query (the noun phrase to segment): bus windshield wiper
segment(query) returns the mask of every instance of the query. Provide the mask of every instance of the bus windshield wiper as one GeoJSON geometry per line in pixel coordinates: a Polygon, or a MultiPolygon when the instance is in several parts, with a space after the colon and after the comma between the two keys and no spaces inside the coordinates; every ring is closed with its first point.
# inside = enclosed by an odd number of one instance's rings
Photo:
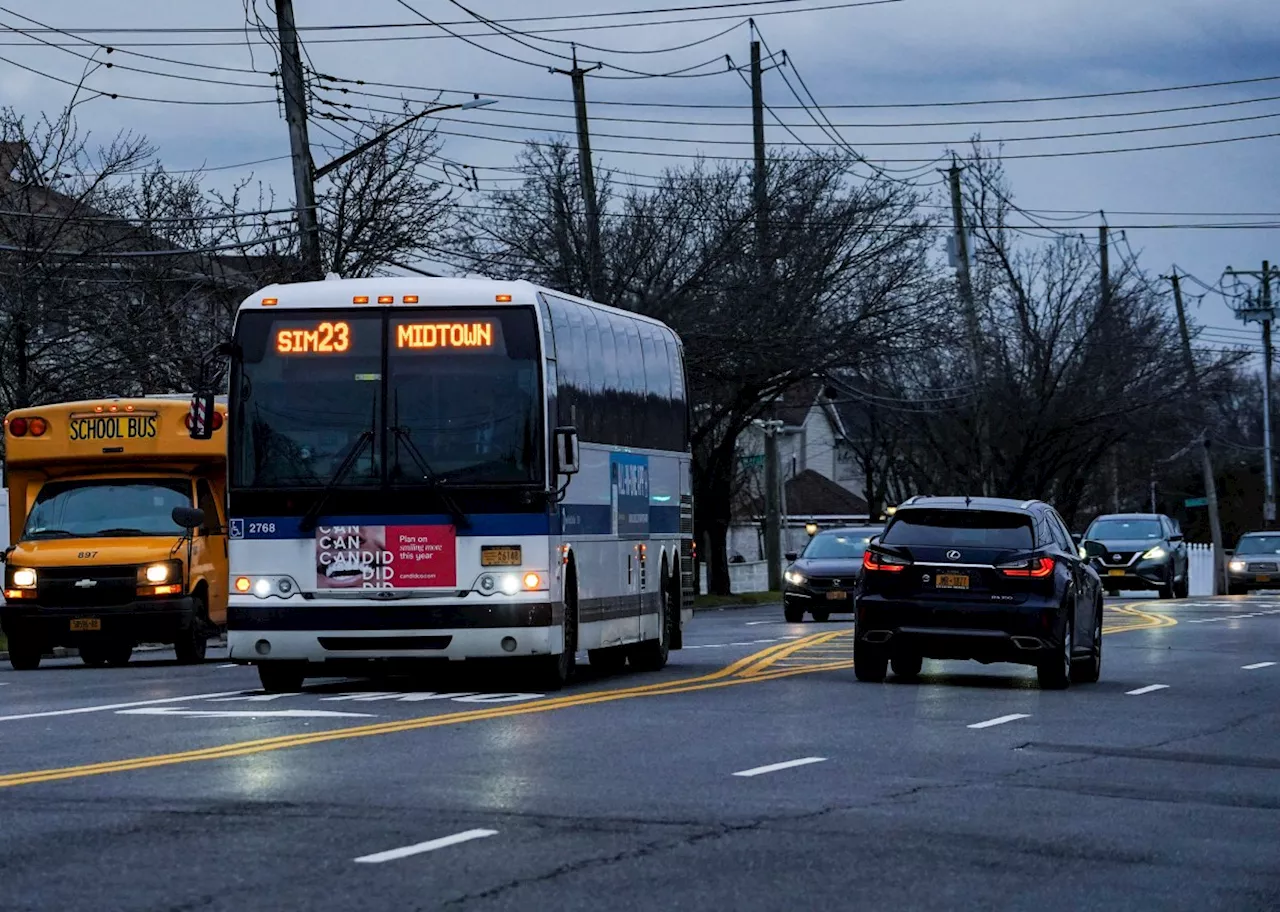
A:
{"type": "MultiPolygon", "coordinates": [[[[444,480],[430,465],[412,439],[409,428],[398,425],[392,428],[398,445],[402,443],[414,462],[423,475],[423,479],[437,495],[450,514],[456,526],[462,528],[469,526],[469,520],[446,488],[444,480]]],[[[399,459],[397,458],[395,467],[399,470],[399,459]]]]}
{"type": "Polygon", "coordinates": [[[105,537],[112,536],[143,536],[161,534],[165,533],[149,533],[139,528],[127,527],[116,527],[99,530],[94,534],[105,537]]]}
{"type": "Polygon", "coordinates": [[[362,431],[345,458],[337,467],[317,498],[300,520],[300,530],[305,533],[312,531],[320,514],[329,498],[353,468],[367,446],[371,445],[375,436],[372,428],[362,431]]]}
{"type": "Polygon", "coordinates": [[[51,538],[61,538],[78,537],[78,534],[64,529],[40,529],[29,533],[26,538],[31,539],[42,538],[46,537],[51,538]]]}

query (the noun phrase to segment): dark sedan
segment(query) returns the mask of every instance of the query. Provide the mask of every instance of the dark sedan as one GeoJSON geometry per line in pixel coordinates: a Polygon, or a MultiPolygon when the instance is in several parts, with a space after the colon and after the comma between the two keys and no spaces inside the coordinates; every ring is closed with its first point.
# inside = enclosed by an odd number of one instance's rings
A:
{"type": "Polygon", "coordinates": [[[1228,565],[1228,593],[1235,595],[1247,594],[1250,590],[1280,588],[1280,533],[1270,532],[1251,532],[1242,536],[1228,565]]]}
{"type": "Polygon", "coordinates": [[[827,622],[832,612],[852,612],[855,589],[861,579],[863,556],[870,540],[882,530],[878,527],[828,529],[814,535],[800,554],[791,553],[786,556],[794,562],[786,569],[783,598],[785,619],[789,622],[801,622],[807,612],[818,622],[827,622]]]}

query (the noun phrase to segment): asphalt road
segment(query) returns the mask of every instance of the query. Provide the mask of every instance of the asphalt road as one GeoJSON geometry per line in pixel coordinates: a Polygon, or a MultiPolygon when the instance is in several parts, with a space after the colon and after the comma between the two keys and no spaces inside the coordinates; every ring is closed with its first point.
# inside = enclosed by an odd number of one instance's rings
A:
{"type": "Polygon", "coordinates": [[[920,683],[857,684],[853,677],[849,622],[787,625],[778,607],[701,614],[668,669],[656,674],[589,675],[559,695],[534,696],[489,668],[410,679],[317,682],[300,695],[264,696],[252,671],[213,658],[201,667],[178,667],[156,652],[124,669],[87,669],[73,660],[51,662],[35,673],[0,672],[0,910],[476,909],[483,910],[780,909],[1277,910],[1280,906],[1280,597],[1110,603],[1102,681],[1063,692],[1040,692],[1030,668],[927,662],[920,683]]]}

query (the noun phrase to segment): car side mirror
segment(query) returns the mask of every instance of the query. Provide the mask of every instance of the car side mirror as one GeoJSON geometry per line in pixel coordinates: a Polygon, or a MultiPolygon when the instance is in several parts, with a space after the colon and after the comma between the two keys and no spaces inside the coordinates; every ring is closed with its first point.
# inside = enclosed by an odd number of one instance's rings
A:
{"type": "Polygon", "coordinates": [[[785,553],[784,557],[787,561],[792,562],[796,561],[798,558],[798,553],[794,551],[789,551],[785,553]]]}
{"type": "Polygon", "coordinates": [[[1175,533],[1168,538],[1171,543],[1175,543],[1183,541],[1185,537],[1182,533],[1175,533]]]}
{"type": "Polygon", "coordinates": [[[203,526],[205,519],[205,514],[202,509],[182,506],[173,507],[171,516],[174,523],[185,530],[192,531],[203,526]]]}
{"type": "Polygon", "coordinates": [[[1106,552],[1106,548],[1102,543],[1091,540],[1086,540],[1082,542],[1081,547],[1088,558],[1102,558],[1106,552]]]}
{"type": "Polygon", "coordinates": [[[556,470],[558,474],[571,475],[578,473],[580,469],[580,451],[578,434],[575,427],[557,427],[554,432],[556,470]]]}

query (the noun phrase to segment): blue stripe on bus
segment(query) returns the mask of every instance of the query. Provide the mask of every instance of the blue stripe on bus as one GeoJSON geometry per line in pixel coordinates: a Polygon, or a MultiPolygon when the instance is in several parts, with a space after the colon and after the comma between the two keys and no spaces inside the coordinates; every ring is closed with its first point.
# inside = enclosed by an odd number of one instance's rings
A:
{"type": "MultiPolygon", "coordinates": [[[[525,513],[503,514],[470,514],[468,526],[456,530],[459,537],[525,536],[563,534],[570,537],[584,535],[611,535],[613,531],[612,507],[607,504],[563,504],[562,515],[553,516],[525,513]]],[[[312,538],[314,533],[305,534],[300,530],[301,518],[296,516],[232,518],[229,524],[232,540],[280,540],[312,538]]],[[[452,518],[446,514],[427,515],[357,515],[323,518],[317,522],[318,526],[352,525],[423,526],[445,526],[454,524],[452,518]]],[[[648,535],[675,535],[679,533],[680,506],[650,505],[648,535]]]]}

